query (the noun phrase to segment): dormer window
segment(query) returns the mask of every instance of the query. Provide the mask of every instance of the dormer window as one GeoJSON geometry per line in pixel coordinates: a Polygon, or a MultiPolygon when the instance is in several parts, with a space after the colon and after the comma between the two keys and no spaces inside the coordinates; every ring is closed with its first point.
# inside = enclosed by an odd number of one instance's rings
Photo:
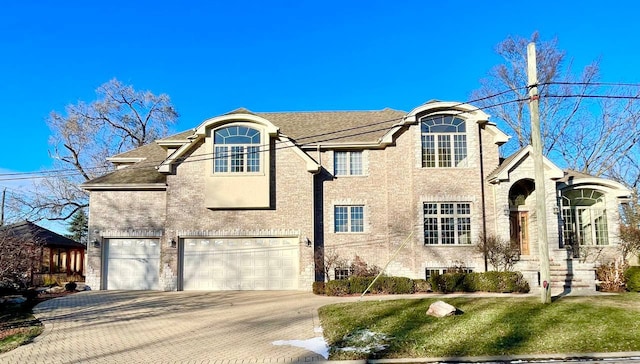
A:
{"type": "Polygon", "coordinates": [[[215,130],[214,135],[214,173],[252,173],[261,171],[260,151],[261,137],[260,131],[246,126],[229,126],[215,130]]]}
{"type": "Polygon", "coordinates": [[[422,166],[428,168],[436,168],[467,167],[467,146],[465,120],[449,115],[438,115],[426,117],[421,119],[422,153],[422,166]]]}

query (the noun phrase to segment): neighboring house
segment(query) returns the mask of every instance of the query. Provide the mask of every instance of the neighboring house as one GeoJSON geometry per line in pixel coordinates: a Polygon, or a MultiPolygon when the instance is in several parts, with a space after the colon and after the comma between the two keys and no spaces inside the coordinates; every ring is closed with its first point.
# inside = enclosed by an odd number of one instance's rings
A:
{"type": "Polygon", "coordinates": [[[31,271],[27,272],[31,285],[43,284],[46,277],[63,281],[70,279],[82,278],[84,266],[85,245],[68,238],[28,221],[13,224],[0,227],[0,238],[4,243],[12,242],[32,249],[35,260],[31,271]]]}
{"type": "MultiPolygon", "coordinates": [[[[243,108],[205,121],[192,129],[108,159],[118,167],[114,172],[87,182],[82,187],[90,192],[89,245],[86,283],[102,289],[225,290],[311,289],[312,281],[324,279],[321,266],[325,254],[337,254],[349,262],[357,257],[369,264],[384,266],[401,244],[408,239],[408,243],[388,265],[387,274],[421,279],[455,265],[474,271],[485,271],[484,257],[474,247],[482,236],[496,235],[519,242],[522,251],[517,266],[533,287],[539,286],[533,163],[528,146],[501,162],[499,147],[509,138],[490,121],[488,115],[471,105],[451,102],[430,101],[408,113],[389,109],[376,111],[254,113],[243,108]]],[[[571,284],[595,290],[594,265],[568,255],[566,245],[598,248],[600,252],[615,250],[619,223],[618,206],[628,198],[630,192],[618,183],[558,169],[552,162],[545,160],[548,241],[555,285],[571,284]]],[[[348,276],[347,266],[336,267],[331,278],[348,276]]]]}

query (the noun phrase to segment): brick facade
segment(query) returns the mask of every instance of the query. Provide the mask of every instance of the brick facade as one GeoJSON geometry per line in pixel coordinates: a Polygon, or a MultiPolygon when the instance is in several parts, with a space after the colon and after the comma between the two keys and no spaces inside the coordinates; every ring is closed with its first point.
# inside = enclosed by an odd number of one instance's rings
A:
{"type": "MultiPolygon", "coordinates": [[[[157,238],[161,248],[159,274],[160,288],[166,290],[180,289],[180,240],[192,237],[296,237],[299,244],[298,289],[310,291],[313,280],[323,280],[322,265],[323,255],[338,254],[348,265],[357,256],[366,263],[383,267],[388,263],[387,274],[425,279],[425,270],[461,266],[477,271],[485,271],[485,259],[475,246],[482,236],[496,235],[508,240],[510,236],[509,214],[505,213],[512,187],[521,180],[533,179],[532,159],[524,157],[507,170],[500,163],[499,145],[506,142],[506,137],[487,121],[488,116],[465,105],[459,117],[466,120],[467,165],[463,168],[422,168],[421,132],[419,118],[433,112],[442,113],[451,104],[424,104],[389,126],[393,136],[383,135],[363,146],[362,141],[323,144],[318,141],[303,147],[290,142],[286,136],[273,134],[279,125],[270,125],[267,113],[262,120],[252,114],[225,115],[223,123],[233,124],[235,118],[243,123],[253,122],[264,131],[270,130],[268,154],[264,156],[269,171],[269,208],[216,209],[205,206],[207,185],[211,180],[213,164],[209,139],[186,133],[167,154],[182,153],[178,162],[168,157],[159,158],[157,163],[166,180],[160,188],[130,187],[108,188],[97,182],[84,187],[91,191],[90,210],[90,240],[133,237],[157,238]],[[424,203],[470,203],[470,228],[471,244],[433,245],[424,244],[424,203]],[[335,232],[335,206],[364,206],[363,232],[335,232]],[[334,156],[339,151],[362,151],[362,176],[334,176],[334,156]]],[[[567,254],[560,241],[562,221],[554,207],[558,207],[558,189],[563,188],[553,167],[546,184],[548,233],[552,260],[567,270],[567,254]]],[[[533,286],[537,286],[537,237],[535,231],[535,196],[531,195],[521,208],[530,211],[529,230],[530,252],[517,266],[533,286]]],[[[104,287],[103,246],[89,246],[86,282],[93,287],[104,287]]],[[[609,241],[616,242],[619,199],[607,195],[611,231],[609,241]]],[[[575,266],[575,271],[584,270],[587,277],[594,271],[592,266],[575,266]]],[[[199,129],[207,132],[218,124],[205,122],[199,129]]],[[[337,124],[336,130],[347,129],[349,125],[337,124]]],[[[272,115],[285,121],[285,113],[272,115]]],[[[309,131],[318,125],[309,122],[309,131]]]]}

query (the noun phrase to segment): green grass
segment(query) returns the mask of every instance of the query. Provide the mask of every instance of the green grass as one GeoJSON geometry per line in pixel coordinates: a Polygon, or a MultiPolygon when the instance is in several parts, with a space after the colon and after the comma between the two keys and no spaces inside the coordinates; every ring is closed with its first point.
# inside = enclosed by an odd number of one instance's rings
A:
{"type": "Polygon", "coordinates": [[[29,326],[29,327],[13,329],[6,331],[7,336],[0,339],[0,354],[14,349],[20,346],[30,342],[36,337],[42,333],[43,329],[42,325],[29,326]]]}
{"type": "Polygon", "coordinates": [[[0,354],[14,349],[19,346],[30,342],[36,337],[41,334],[43,330],[43,325],[32,315],[32,309],[35,303],[19,305],[8,305],[1,307],[0,314],[0,354]]]}
{"type": "Polygon", "coordinates": [[[441,299],[464,311],[461,315],[439,318],[425,315],[429,305],[439,299],[416,299],[385,301],[372,301],[324,306],[319,311],[325,338],[331,347],[331,359],[401,358],[562,353],[633,351],[640,351],[640,294],[630,293],[613,296],[581,297],[565,297],[547,305],[539,304],[539,298],[529,297],[482,298],[447,298],[441,299]],[[336,349],[353,345],[346,336],[364,329],[388,336],[387,348],[376,353],[358,353],[341,351],[336,349]]]}

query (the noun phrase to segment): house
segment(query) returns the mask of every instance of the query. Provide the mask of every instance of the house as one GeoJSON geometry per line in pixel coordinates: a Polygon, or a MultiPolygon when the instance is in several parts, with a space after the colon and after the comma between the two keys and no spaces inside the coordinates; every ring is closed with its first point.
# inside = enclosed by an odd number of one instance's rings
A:
{"type": "MultiPolygon", "coordinates": [[[[331,270],[332,280],[349,274],[347,263],[357,258],[382,267],[398,251],[387,267],[388,274],[422,279],[455,265],[471,271],[485,271],[485,260],[475,247],[481,236],[498,236],[519,243],[520,259],[514,268],[521,271],[533,287],[539,287],[534,182],[530,146],[503,160],[498,149],[509,139],[483,111],[471,105],[452,102],[430,101],[407,113],[390,109],[367,111],[255,113],[242,108],[204,121],[192,129],[109,158],[116,170],[82,185],[90,194],[88,263],[86,269],[88,285],[105,289],[196,290],[310,290],[313,281],[323,280],[324,255],[339,255],[346,263],[331,270]]],[[[627,200],[630,191],[615,182],[560,169],[545,159],[546,226],[555,285],[569,284],[595,290],[594,261],[575,258],[567,245],[598,249],[602,256],[615,251],[619,223],[618,206],[627,200]]]]}
{"type": "MultiPolygon", "coordinates": [[[[44,284],[46,277],[52,280],[66,281],[72,279],[77,280],[82,278],[84,265],[85,245],[28,221],[24,221],[0,227],[0,239],[4,248],[13,249],[13,244],[17,244],[23,252],[28,250],[31,254],[22,254],[23,258],[32,258],[33,262],[23,265],[31,267],[28,272],[24,272],[28,275],[28,282],[32,285],[44,284]]],[[[0,252],[5,254],[8,252],[0,252]]]]}

